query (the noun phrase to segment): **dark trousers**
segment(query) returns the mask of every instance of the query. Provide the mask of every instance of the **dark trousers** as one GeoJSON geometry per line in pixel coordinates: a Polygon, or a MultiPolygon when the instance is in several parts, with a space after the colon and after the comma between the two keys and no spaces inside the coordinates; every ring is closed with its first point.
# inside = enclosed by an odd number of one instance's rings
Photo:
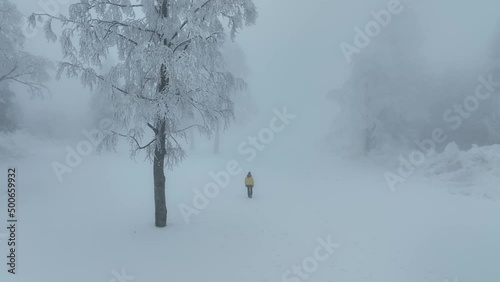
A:
{"type": "Polygon", "coordinates": [[[249,185],[245,186],[247,187],[248,193],[248,197],[251,198],[252,198],[253,192],[253,186],[249,185]]]}

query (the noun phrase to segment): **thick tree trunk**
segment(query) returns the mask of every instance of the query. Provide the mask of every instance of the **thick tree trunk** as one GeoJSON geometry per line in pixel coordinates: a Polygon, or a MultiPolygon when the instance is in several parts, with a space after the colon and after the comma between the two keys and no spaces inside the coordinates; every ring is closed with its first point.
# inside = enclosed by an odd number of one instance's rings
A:
{"type": "MultiPolygon", "coordinates": [[[[165,190],[165,182],[164,163],[166,155],[166,121],[164,116],[157,116],[156,127],[155,133],[156,137],[156,145],[153,164],[154,190],[155,214],[155,223],[156,227],[165,227],[167,224],[167,212],[165,190]]],[[[159,94],[168,89],[169,80],[165,65],[162,64],[160,70],[160,79],[158,87],[159,94]]],[[[168,18],[168,0],[162,0],[160,13],[163,18],[168,18]]],[[[162,43],[167,46],[167,41],[165,38],[162,43]]]]}
{"type": "Polygon", "coordinates": [[[165,126],[165,122],[162,118],[157,124],[157,144],[156,146],[153,164],[154,190],[155,214],[155,223],[156,227],[165,227],[167,224],[167,212],[165,190],[165,182],[164,164],[166,152],[165,143],[166,130],[165,126]]]}

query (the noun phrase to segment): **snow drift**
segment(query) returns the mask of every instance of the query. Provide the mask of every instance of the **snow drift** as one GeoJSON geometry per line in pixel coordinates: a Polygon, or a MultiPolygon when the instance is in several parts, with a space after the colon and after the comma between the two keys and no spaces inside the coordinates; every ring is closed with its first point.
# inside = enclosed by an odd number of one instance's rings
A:
{"type": "Polygon", "coordinates": [[[424,166],[423,172],[431,181],[436,180],[441,182],[442,186],[454,193],[459,193],[465,195],[473,195],[496,199],[500,199],[500,145],[484,146],[474,146],[470,149],[465,151],[461,151],[456,143],[451,143],[446,146],[444,152],[431,156],[424,166]]]}

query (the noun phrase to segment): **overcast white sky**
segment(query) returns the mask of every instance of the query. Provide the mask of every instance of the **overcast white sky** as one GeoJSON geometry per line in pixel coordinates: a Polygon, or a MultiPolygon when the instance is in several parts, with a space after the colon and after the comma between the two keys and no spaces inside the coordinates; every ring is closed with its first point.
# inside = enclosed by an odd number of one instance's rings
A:
{"type": "MultiPolygon", "coordinates": [[[[348,76],[349,67],[339,47],[342,41],[352,44],[354,36],[354,26],[364,27],[371,18],[370,11],[383,9],[387,6],[388,0],[301,0],[256,0],[259,16],[257,24],[242,31],[236,39],[246,54],[251,73],[248,81],[252,94],[263,112],[270,112],[271,108],[285,105],[292,109],[299,109],[308,116],[307,123],[323,116],[328,109],[325,105],[325,94],[330,89],[339,87],[348,76]]],[[[413,5],[416,9],[424,36],[424,50],[427,58],[438,68],[458,67],[479,64],[488,49],[488,42],[499,21],[500,2],[496,0],[466,1],[445,0],[424,0],[411,2],[402,1],[403,5],[413,5]]],[[[50,84],[53,88],[53,102],[82,104],[86,95],[75,95],[89,90],[82,90],[78,81],[63,81],[50,84]]],[[[58,44],[48,44],[41,33],[36,37],[28,41],[28,50],[56,59],[60,58],[58,44]]],[[[39,11],[44,0],[16,0],[21,11],[27,15],[34,11],[39,11]]],[[[65,11],[68,5],[60,5],[61,10],[65,11]]],[[[63,3],[74,0],[58,0],[63,3]]],[[[404,12],[396,16],[404,17],[404,12]]]]}

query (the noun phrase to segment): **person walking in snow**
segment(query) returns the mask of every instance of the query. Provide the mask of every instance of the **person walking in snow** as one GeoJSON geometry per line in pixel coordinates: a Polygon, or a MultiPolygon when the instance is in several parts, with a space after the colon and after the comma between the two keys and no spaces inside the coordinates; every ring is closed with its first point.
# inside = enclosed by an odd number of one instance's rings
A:
{"type": "Polygon", "coordinates": [[[245,186],[247,187],[248,193],[248,197],[251,198],[252,198],[253,192],[254,180],[250,172],[249,171],[245,179],[245,186]]]}

